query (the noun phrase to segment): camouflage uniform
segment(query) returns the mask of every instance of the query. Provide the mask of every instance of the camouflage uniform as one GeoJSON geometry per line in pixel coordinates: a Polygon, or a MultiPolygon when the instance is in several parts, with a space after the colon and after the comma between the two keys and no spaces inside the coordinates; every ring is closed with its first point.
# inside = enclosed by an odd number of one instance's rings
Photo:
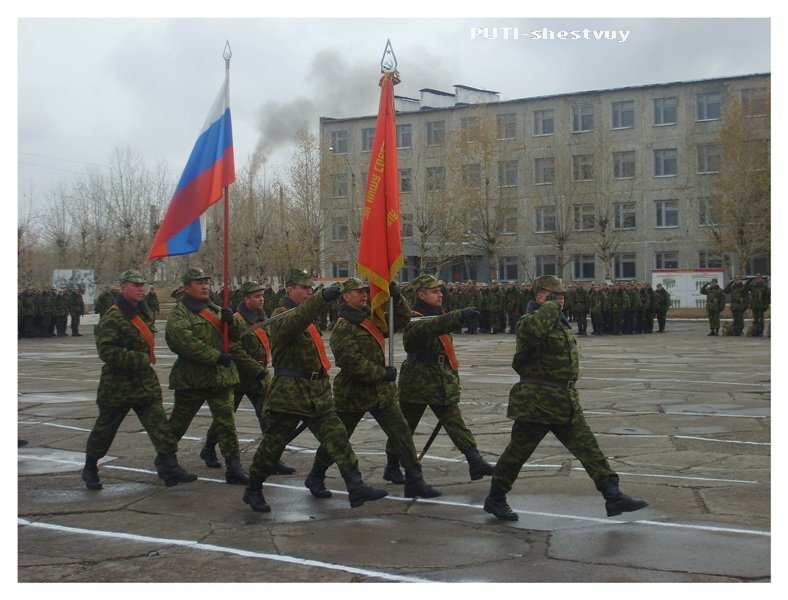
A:
{"type": "Polygon", "coordinates": [[[655,309],[658,325],[658,332],[664,332],[666,324],[666,315],[671,303],[669,292],[660,284],[657,284],[657,288],[655,291],[655,309]]]}
{"type": "Polygon", "coordinates": [[[146,296],[145,300],[153,316],[154,321],[155,321],[160,311],[160,305],[156,291],[153,289],[151,289],[146,296]]]}
{"type": "Polygon", "coordinates": [[[506,329],[505,313],[506,303],[505,293],[498,282],[494,281],[489,293],[489,305],[490,317],[491,333],[505,333],[506,329]]]}
{"type": "Polygon", "coordinates": [[[573,314],[576,321],[579,335],[587,335],[587,318],[591,302],[589,294],[583,287],[581,283],[578,283],[573,294],[573,314]]]}
{"type": "Polygon", "coordinates": [[[717,336],[720,325],[720,313],[724,310],[726,301],[725,294],[718,284],[716,277],[709,282],[705,283],[700,289],[700,293],[706,296],[706,305],[707,315],[709,320],[710,330],[709,336],[717,336]]]}
{"type": "Polygon", "coordinates": [[[110,289],[105,289],[99,296],[96,300],[94,304],[94,311],[96,314],[103,315],[115,301],[115,296],[110,289]]]}
{"type": "MultiPolygon", "coordinates": [[[[473,281],[468,281],[464,296],[464,308],[471,307],[481,307],[482,299],[481,291],[476,286],[473,281]]],[[[479,317],[473,318],[467,323],[467,333],[472,334],[477,334],[479,327],[479,317]]]]}
{"type": "Polygon", "coordinates": [[[521,309],[522,301],[521,293],[515,283],[510,284],[505,293],[505,307],[508,324],[508,332],[514,335],[517,321],[522,313],[521,309]]]}
{"type": "Polygon", "coordinates": [[[83,297],[77,288],[73,288],[69,294],[68,299],[68,308],[71,318],[71,328],[72,336],[81,336],[79,329],[80,320],[81,316],[85,314],[85,306],[83,297]]]}
{"type": "MultiPolygon", "coordinates": [[[[610,505],[613,498],[620,503],[623,495],[616,495],[618,479],[585,419],[575,384],[579,374],[578,349],[569,324],[562,313],[559,302],[548,297],[541,305],[536,301],[530,303],[525,316],[518,322],[516,351],[511,365],[521,378],[510,390],[507,417],[513,420],[511,439],[495,466],[490,493],[485,502],[485,510],[502,519],[513,520],[518,519],[505,502],[505,498],[525,463],[548,432],[552,432],[565,447],[580,461],[597,488],[608,501],[608,516],[612,516],[621,505],[610,505]]],[[[555,276],[542,276],[533,283],[535,291],[562,294],[565,289],[555,276]]],[[[630,505],[622,510],[638,510],[630,505]]]]}
{"type": "Polygon", "coordinates": [[[55,298],[54,316],[57,334],[58,337],[67,336],[66,329],[69,311],[68,302],[68,298],[65,290],[61,289],[57,294],[55,298]]]}
{"type": "Polygon", "coordinates": [[[40,331],[42,337],[51,337],[52,335],[54,305],[55,297],[47,290],[42,290],[37,299],[37,313],[39,317],[40,331]]]}
{"type": "Polygon", "coordinates": [[[33,337],[33,326],[36,313],[36,297],[34,291],[28,288],[23,291],[20,301],[21,307],[21,330],[20,332],[22,337],[33,337]]]}
{"type": "Polygon", "coordinates": [[[748,281],[749,305],[752,312],[754,333],[757,336],[762,336],[764,329],[764,313],[769,308],[770,302],[770,289],[767,284],[759,274],[754,280],[748,281]]]}
{"type": "Polygon", "coordinates": [[[610,296],[610,308],[612,323],[612,333],[615,335],[622,335],[624,332],[624,318],[629,305],[629,299],[628,295],[620,285],[617,285],[610,296]]]}
{"type": "Polygon", "coordinates": [[[643,289],[643,307],[643,331],[647,333],[653,333],[654,319],[656,308],[656,297],[655,292],[649,283],[645,283],[643,289]]]}
{"type": "Polygon", "coordinates": [[[744,313],[748,307],[748,295],[746,286],[738,276],[724,288],[725,293],[730,294],[730,306],[733,318],[732,334],[735,336],[742,336],[744,327],[744,313]]]}

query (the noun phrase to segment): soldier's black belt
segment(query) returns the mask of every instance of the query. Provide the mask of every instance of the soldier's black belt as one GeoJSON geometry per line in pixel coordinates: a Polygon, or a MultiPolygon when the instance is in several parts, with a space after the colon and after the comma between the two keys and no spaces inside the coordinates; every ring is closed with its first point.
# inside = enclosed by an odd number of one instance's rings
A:
{"type": "Polygon", "coordinates": [[[412,361],[417,362],[428,364],[437,364],[441,365],[448,364],[448,358],[443,354],[438,354],[429,356],[421,355],[417,353],[407,353],[407,359],[412,361]]]}
{"type": "Polygon", "coordinates": [[[520,383],[525,383],[542,385],[546,385],[562,389],[569,390],[575,389],[576,380],[549,380],[536,378],[522,377],[520,379],[520,383]]]}
{"type": "Polygon", "coordinates": [[[274,376],[295,377],[306,379],[314,381],[328,377],[328,374],[322,370],[318,372],[310,372],[285,368],[274,368],[274,376]]]}

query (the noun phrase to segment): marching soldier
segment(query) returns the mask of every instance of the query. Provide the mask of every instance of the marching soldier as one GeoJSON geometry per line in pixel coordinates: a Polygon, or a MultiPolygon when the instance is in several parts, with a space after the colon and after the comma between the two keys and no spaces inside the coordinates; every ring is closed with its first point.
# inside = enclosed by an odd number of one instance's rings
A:
{"type": "Polygon", "coordinates": [[[757,274],[754,280],[748,281],[749,305],[752,312],[753,320],[754,335],[759,337],[763,336],[764,326],[764,313],[769,308],[770,302],[770,289],[767,284],[763,279],[762,275],[757,274]]]}
{"type": "MultiPolygon", "coordinates": [[[[459,407],[460,393],[460,384],[457,361],[450,334],[458,323],[478,322],[478,310],[472,306],[443,314],[441,282],[432,276],[423,273],[412,282],[418,298],[411,310],[414,317],[428,316],[434,318],[418,321],[411,320],[405,328],[403,342],[407,357],[401,367],[399,390],[399,402],[412,434],[428,406],[437,417],[458,450],[466,456],[471,479],[476,480],[492,473],[492,466],[483,459],[479,453],[474,436],[465,424],[459,407]]],[[[397,454],[390,439],[386,448],[387,454],[397,454]]]]}
{"type": "Polygon", "coordinates": [[[158,475],[168,487],[181,483],[195,481],[197,477],[180,468],[176,457],[177,440],[168,423],[162,404],[161,388],[156,374],[152,366],[155,362],[154,345],[151,316],[143,302],[145,278],[137,271],[125,271],[120,278],[121,288],[117,300],[102,316],[96,330],[96,344],[99,356],[104,363],[97,392],[98,417],[87,441],[85,465],[81,476],[88,489],[99,490],[103,487],[98,474],[97,461],[106,455],[123,420],[130,410],[134,410],[157,451],[155,463],[158,475]]]}
{"type": "Polygon", "coordinates": [[[619,490],[619,478],[611,468],[594,435],[584,417],[575,383],[579,375],[579,363],[577,345],[567,321],[561,311],[565,289],[558,278],[547,274],[534,280],[535,301],[530,303],[525,316],[517,323],[517,346],[512,365],[520,376],[520,381],[513,386],[510,393],[507,417],[513,420],[511,439],[495,466],[489,493],[484,504],[484,510],[503,520],[517,520],[518,516],[506,503],[506,495],[511,489],[522,467],[548,432],[552,432],[581,463],[606,501],[607,517],[641,509],[649,505],[644,501],[631,499],[619,490]]]}
{"type": "Polygon", "coordinates": [[[724,291],[719,287],[717,278],[712,278],[710,282],[704,283],[699,292],[706,297],[706,307],[710,328],[710,332],[707,336],[718,336],[720,324],[720,314],[724,309],[726,300],[724,291]]]}

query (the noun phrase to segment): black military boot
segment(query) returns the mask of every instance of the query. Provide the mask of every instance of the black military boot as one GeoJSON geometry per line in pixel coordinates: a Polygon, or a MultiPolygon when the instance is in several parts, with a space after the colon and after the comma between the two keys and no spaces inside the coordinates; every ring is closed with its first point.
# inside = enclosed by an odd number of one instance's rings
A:
{"type": "Polygon", "coordinates": [[[206,441],[200,452],[200,457],[205,463],[208,468],[221,468],[222,466],[218,459],[215,448],[216,444],[206,441]]]}
{"type": "Polygon", "coordinates": [[[247,485],[249,482],[248,474],[243,470],[240,463],[240,459],[238,454],[233,454],[226,457],[226,462],[227,466],[225,474],[226,482],[229,484],[234,484],[247,485]]]}
{"type": "Polygon", "coordinates": [[[596,487],[602,494],[606,501],[605,505],[608,517],[620,515],[623,512],[631,512],[639,510],[648,506],[648,502],[641,500],[635,500],[621,492],[618,487],[619,481],[618,476],[614,476],[607,479],[595,482],[596,487]]]}
{"type": "Polygon", "coordinates": [[[494,466],[486,462],[480,455],[476,448],[472,448],[465,452],[465,454],[468,463],[471,480],[478,480],[485,476],[491,476],[493,473],[494,466]]]}
{"type": "Polygon", "coordinates": [[[408,498],[414,498],[418,497],[427,498],[434,498],[442,495],[440,491],[432,487],[425,482],[423,478],[421,464],[417,463],[409,467],[405,467],[405,477],[404,496],[408,498]]]}
{"type": "Polygon", "coordinates": [[[103,486],[99,478],[97,464],[98,459],[86,455],[85,465],[80,476],[85,483],[87,488],[91,490],[101,490],[103,486]]]}
{"type": "Polygon", "coordinates": [[[175,453],[163,454],[159,453],[156,457],[154,463],[156,467],[158,476],[164,481],[166,487],[171,487],[181,483],[191,482],[196,480],[197,476],[186,471],[178,464],[177,458],[175,453]]]}
{"type": "Polygon", "coordinates": [[[282,461],[278,460],[276,467],[276,474],[289,475],[295,473],[295,468],[289,466],[282,461]]]}
{"type": "Polygon", "coordinates": [[[400,469],[399,461],[396,455],[387,453],[387,464],[383,474],[383,479],[391,482],[400,485],[407,483],[405,477],[400,469]]]}
{"type": "Polygon", "coordinates": [[[359,471],[356,470],[343,477],[344,478],[349,495],[350,506],[355,508],[362,505],[367,501],[372,501],[380,499],[388,495],[388,491],[374,488],[365,484],[362,479],[359,471]]]}
{"type": "Polygon", "coordinates": [[[324,481],[327,468],[315,459],[311,470],[304,483],[305,487],[309,490],[314,497],[323,499],[324,498],[330,498],[332,495],[331,491],[326,488],[324,481]]]}
{"type": "Polygon", "coordinates": [[[270,512],[271,508],[266,502],[264,498],[262,488],[263,484],[263,480],[253,476],[249,476],[248,483],[243,495],[242,500],[249,505],[255,512],[266,513],[270,512]]]}
{"type": "Polygon", "coordinates": [[[515,521],[520,517],[511,509],[506,501],[506,493],[494,479],[492,479],[489,493],[485,500],[483,508],[485,512],[489,513],[502,520],[515,521]]]}

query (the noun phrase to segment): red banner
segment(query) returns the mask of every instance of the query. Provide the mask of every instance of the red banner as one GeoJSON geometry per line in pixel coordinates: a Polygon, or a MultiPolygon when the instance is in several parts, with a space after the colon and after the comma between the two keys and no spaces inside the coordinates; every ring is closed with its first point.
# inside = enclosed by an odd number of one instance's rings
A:
{"type": "Polygon", "coordinates": [[[380,81],[381,92],[378,116],[372,146],[362,218],[357,271],[369,281],[372,316],[373,322],[384,333],[389,330],[384,314],[384,306],[389,298],[389,283],[395,279],[404,262],[402,253],[399,192],[399,176],[397,156],[393,86],[398,82],[394,73],[385,73],[380,81]]]}

